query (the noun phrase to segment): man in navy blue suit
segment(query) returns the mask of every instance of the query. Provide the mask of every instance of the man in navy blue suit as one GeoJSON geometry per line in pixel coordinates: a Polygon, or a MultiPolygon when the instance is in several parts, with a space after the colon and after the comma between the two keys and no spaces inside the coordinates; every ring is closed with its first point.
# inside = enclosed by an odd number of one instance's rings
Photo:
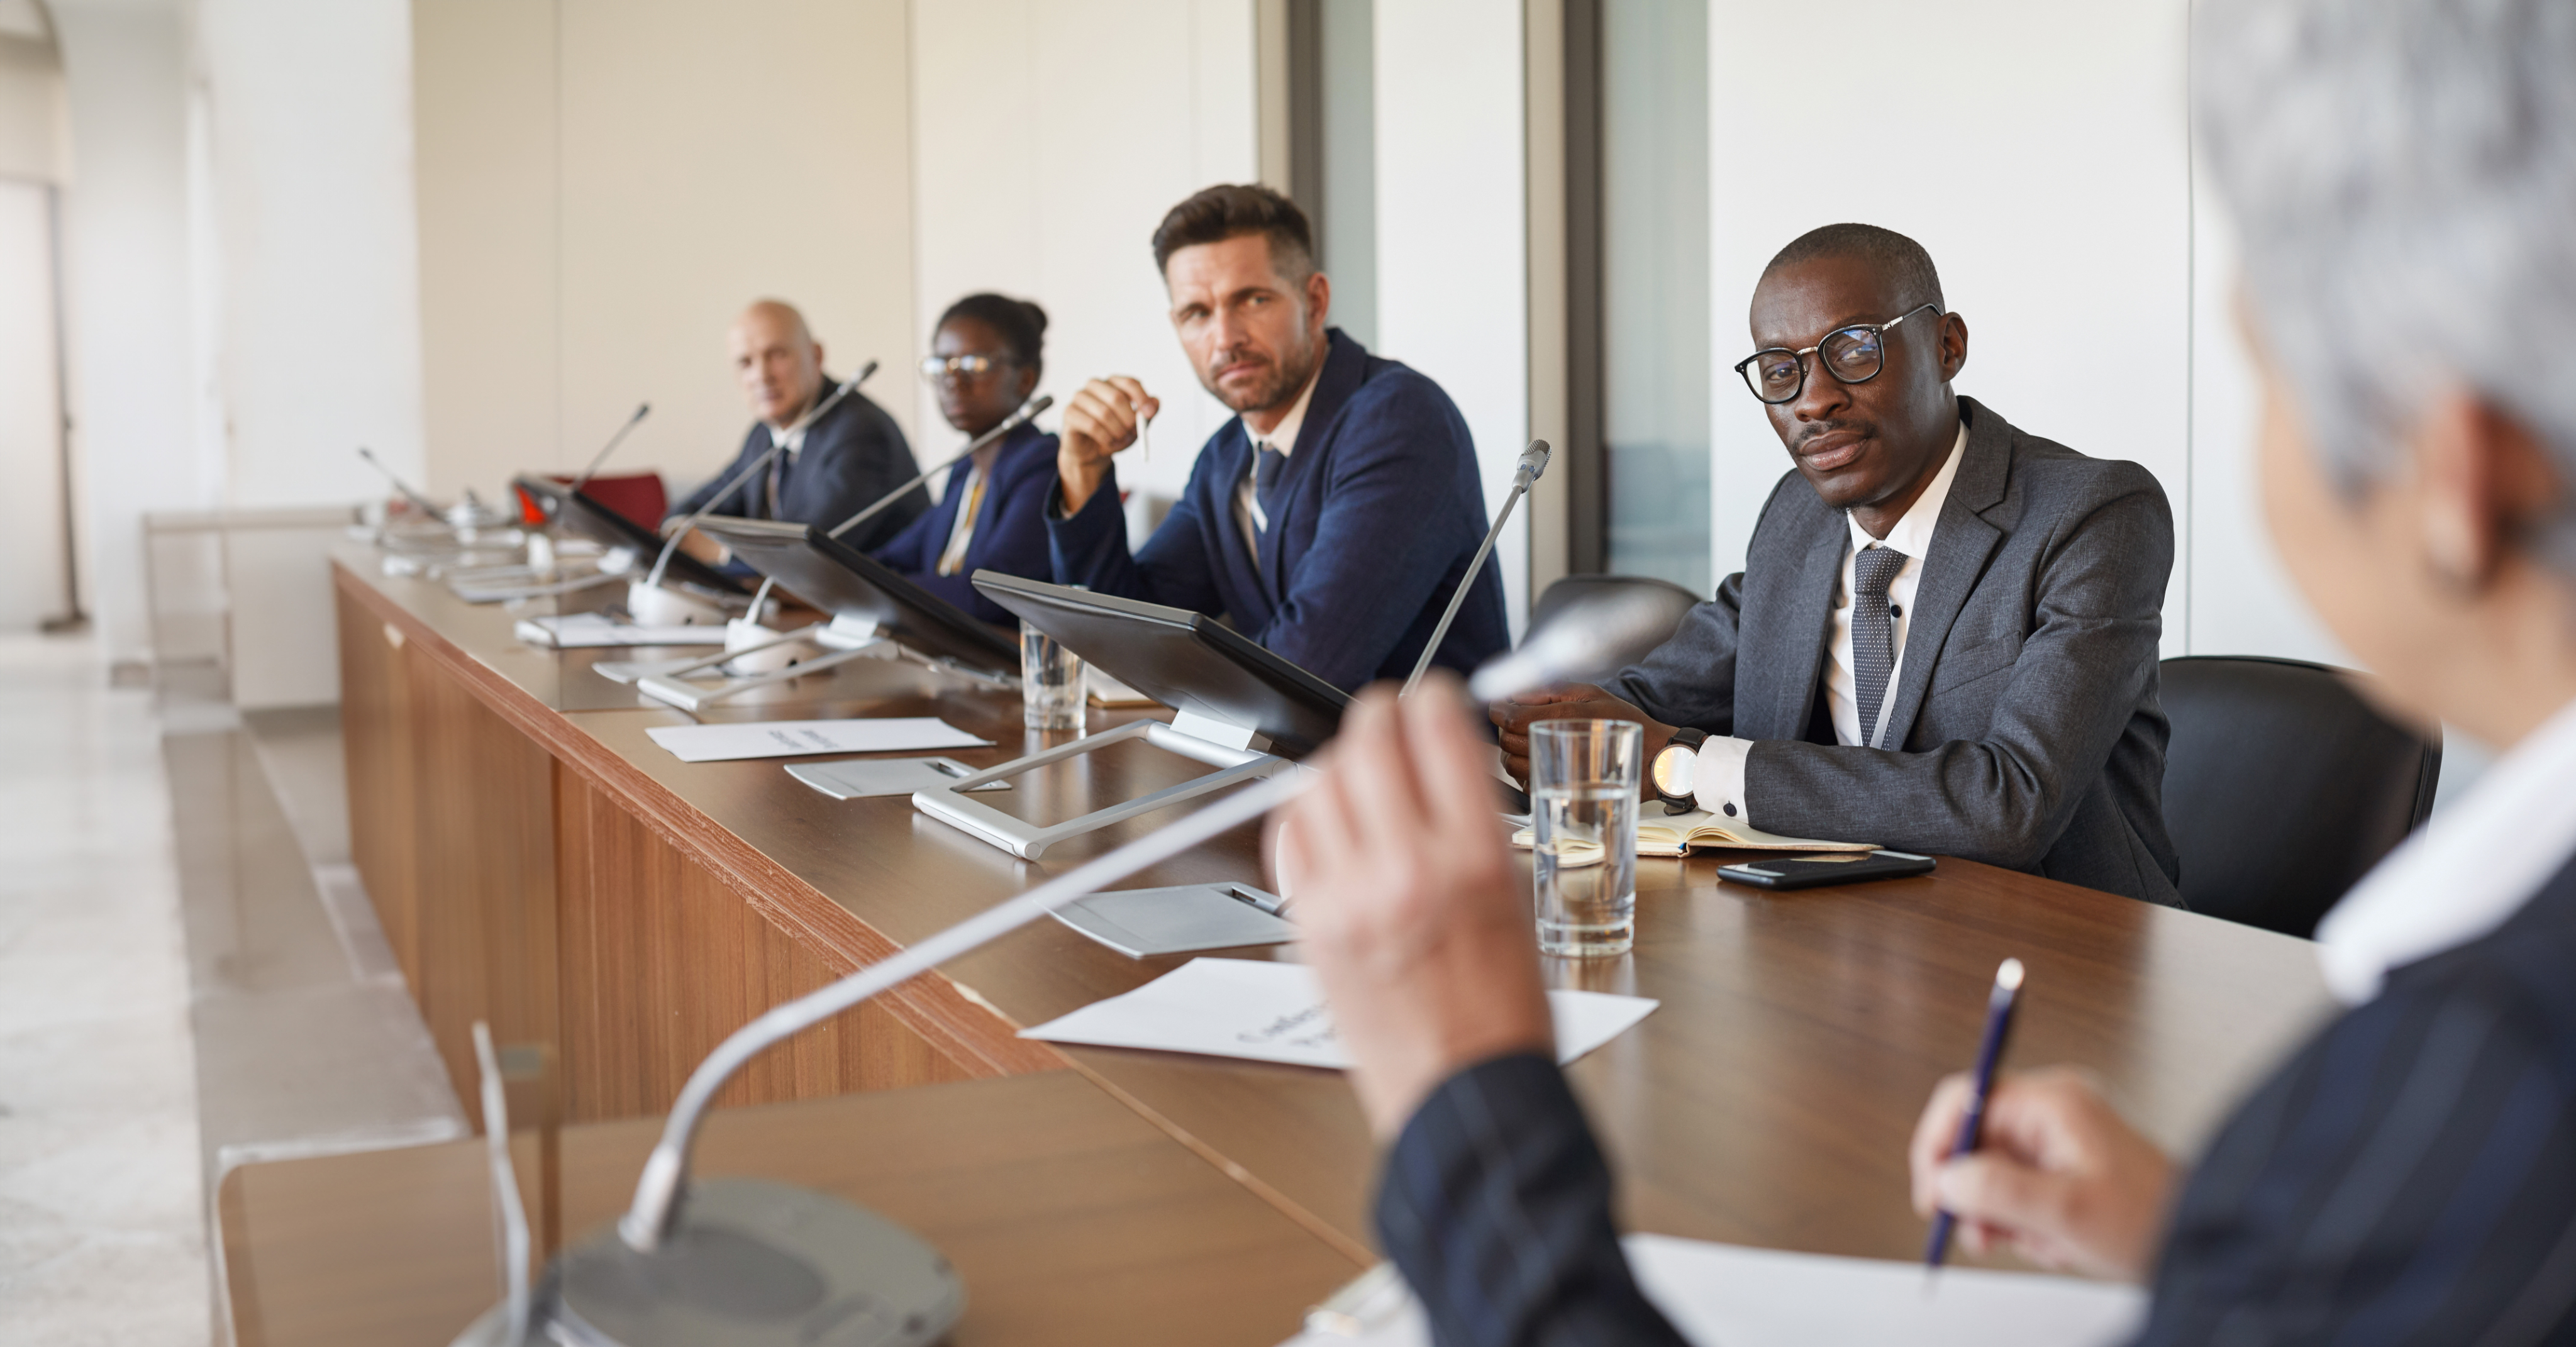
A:
{"type": "MultiPolygon", "coordinates": [[[[1315,266],[1308,222],[1297,206],[1269,188],[1227,185],[1202,190],[1169,211],[1152,240],[1169,295],[1171,321],[1204,387],[1238,415],[1201,448],[1182,498],[1144,546],[1130,554],[1112,455],[1136,442],[1138,416],[1152,417],[1160,404],[1131,376],[1093,380],[1068,400],[1057,458],[1059,481],[1047,515],[1055,579],[1113,594],[1217,615],[1276,653],[1344,690],[1411,672],[1488,524],[1470,433],[1455,405],[1434,382],[1402,364],[1376,357],[1328,322],[1330,283],[1315,266]]],[[[1485,566],[1433,662],[1465,671],[1509,645],[1499,567],[1485,566]]]]}

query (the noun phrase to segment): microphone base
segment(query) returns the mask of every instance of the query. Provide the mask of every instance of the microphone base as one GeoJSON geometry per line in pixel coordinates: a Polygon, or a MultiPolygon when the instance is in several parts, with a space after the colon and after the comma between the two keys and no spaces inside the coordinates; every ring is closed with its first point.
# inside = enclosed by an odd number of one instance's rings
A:
{"type": "Polygon", "coordinates": [[[830,1195],[766,1181],[731,1178],[692,1185],[677,1228],[655,1254],[640,1254],[624,1243],[611,1222],[556,1259],[533,1338],[591,1347],[671,1347],[718,1343],[744,1347],[924,1347],[943,1338],[964,1312],[964,1286],[956,1270],[935,1248],[889,1220],[830,1195]]]}

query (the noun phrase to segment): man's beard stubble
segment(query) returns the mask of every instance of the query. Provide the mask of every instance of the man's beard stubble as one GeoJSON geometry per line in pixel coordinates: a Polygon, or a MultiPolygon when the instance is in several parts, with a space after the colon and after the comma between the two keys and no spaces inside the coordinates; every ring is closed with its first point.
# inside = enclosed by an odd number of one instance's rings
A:
{"type": "MultiPolygon", "coordinates": [[[[1218,387],[1206,369],[1198,371],[1203,387],[1237,415],[1253,412],[1284,409],[1310,379],[1321,362],[1324,343],[1320,340],[1308,344],[1297,367],[1292,369],[1285,362],[1273,360],[1266,377],[1249,392],[1233,398],[1218,387]]],[[[1221,355],[1215,363],[1221,368],[1228,361],[1221,355]]]]}

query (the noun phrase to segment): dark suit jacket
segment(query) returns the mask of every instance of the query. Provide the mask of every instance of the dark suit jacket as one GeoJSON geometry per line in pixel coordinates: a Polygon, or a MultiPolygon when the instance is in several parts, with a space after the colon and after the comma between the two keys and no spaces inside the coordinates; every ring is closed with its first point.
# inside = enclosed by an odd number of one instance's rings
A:
{"type": "MultiPolygon", "coordinates": [[[[1060,492],[1048,510],[1055,579],[1105,592],[1226,617],[1238,631],[1345,691],[1409,674],[1488,527],[1469,428],[1447,395],[1432,381],[1400,363],[1374,357],[1338,329],[1332,329],[1327,357],[1284,471],[1285,501],[1272,515],[1257,569],[1236,522],[1232,500],[1255,452],[1240,420],[1230,421],[1201,448],[1181,500],[1140,551],[1130,555],[1114,473],[1073,518],[1061,518],[1060,492]]],[[[1500,569],[1489,558],[1433,662],[1465,672],[1509,645],[1500,569]]]]}
{"type": "MultiPolygon", "coordinates": [[[[2391,973],[2380,996],[2333,1021],[2238,1109],[2191,1174],[2171,1221],[2142,1344],[2516,1344],[2576,1341],[2576,976],[2576,866],[2570,866],[2493,934],[2391,973]]],[[[1681,1340],[1637,1290],[1614,1239],[1610,1178],[1575,1100],[1548,1059],[1526,1054],[1483,1063],[1444,1082],[1409,1123],[1390,1154],[1376,1209],[1382,1243],[1423,1299],[1440,1344],[1672,1344],[1681,1340]]]]}
{"type": "MultiPolygon", "coordinates": [[[[901,430],[882,407],[855,391],[809,426],[794,463],[787,468],[780,493],[784,519],[828,528],[850,517],[920,472],[901,430]]],[[[864,552],[884,543],[929,507],[928,492],[918,488],[842,540],[864,552]]],[[[669,516],[686,516],[705,506],[722,483],[768,450],[773,442],[766,424],[753,425],[737,458],[669,511],[669,516]]],[[[767,473],[765,469],[726,497],[714,513],[736,517],[767,519],[767,473]]],[[[837,383],[827,377],[817,396],[828,397],[837,383]]]]}
{"type": "Polygon", "coordinates": [[[961,465],[952,469],[941,499],[876,552],[876,558],[987,623],[1017,625],[1013,615],[972,588],[971,573],[984,568],[1029,579],[1050,579],[1052,572],[1044,515],[1057,481],[1057,437],[1024,423],[1002,439],[991,469],[980,514],[959,572],[946,577],[935,573],[965,498],[967,474],[961,465]]]}
{"type": "Polygon", "coordinates": [[[1755,827],[1792,836],[1864,840],[1906,850],[1956,855],[2175,906],[2179,865],[2159,803],[2168,725],[2157,701],[2161,607],[2175,549],[2170,510],[2155,478],[2136,463],[2096,460],[2018,430],[1972,398],[1959,399],[1969,438],[1920,575],[1884,750],[1805,741],[1821,685],[1838,573],[1850,539],[1844,513],[1828,508],[1794,470],[1774,487],[1749,546],[1747,567],[1688,615],[1671,641],[1613,680],[1611,690],[1662,721],[1758,741],[1746,758],[1745,797],[1755,827]]]}

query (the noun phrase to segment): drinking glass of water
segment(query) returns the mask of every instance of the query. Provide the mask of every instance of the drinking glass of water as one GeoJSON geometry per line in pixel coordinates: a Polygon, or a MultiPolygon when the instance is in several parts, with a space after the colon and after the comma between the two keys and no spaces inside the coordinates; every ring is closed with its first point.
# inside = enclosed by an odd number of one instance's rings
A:
{"type": "Polygon", "coordinates": [[[1642,751],[1642,727],[1634,722],[1605,720],[1542,721],[1531,726],[1530,749],[1535,868],[1535,907],[1539,947],[1544,954],[1577,957],[1617,956],[1632,949],[1634,930],[1636,837],[1642,751]]]}
{"type": "Polygon", "coordinates": [[[1086,706],[1085,664],[1081,657],[1060,642],[1023,622],[1021,629],[1022,676],[1025,727],[1050,731],[1083,728],[1086,706]]]}

